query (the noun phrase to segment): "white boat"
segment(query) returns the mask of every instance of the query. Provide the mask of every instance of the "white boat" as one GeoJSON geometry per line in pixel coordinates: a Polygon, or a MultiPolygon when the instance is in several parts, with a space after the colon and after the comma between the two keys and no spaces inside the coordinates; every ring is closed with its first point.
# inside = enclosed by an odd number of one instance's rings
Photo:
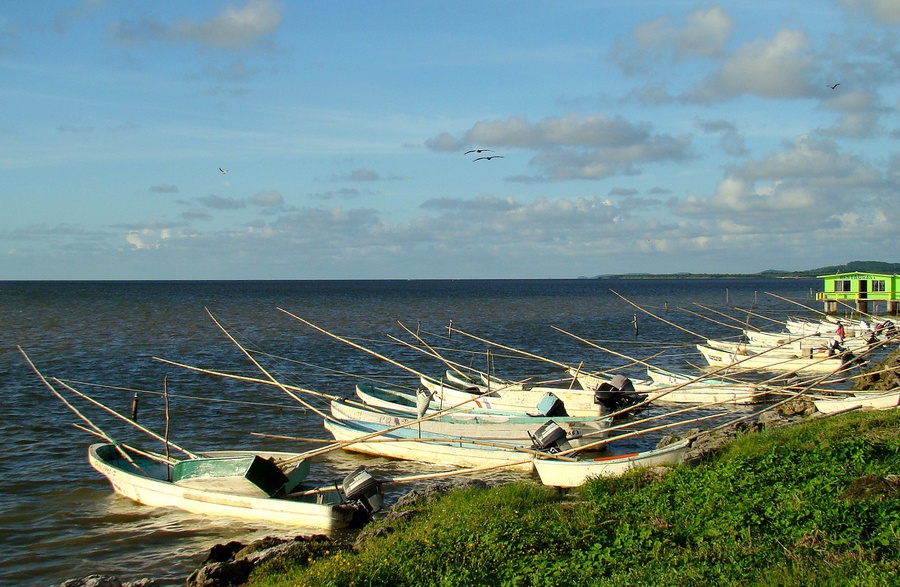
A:
{"type": "MultiPolygon", "coordinates": [[[[786,332],[777,333],[745,330],[744,335],[749,346],[756,348],[767,348],[776,347],[800,353],[809,348],[822,348],[827,349],[835,339],[835,335],[803,335],[786,332]]],[[[841,344],[845,348],[852,351],[864,351],[875,340],[871,334],[869,335],[845,337],[841,344]]]]}
{"type": "Polygon", "coordinates": [[[357,397],[364,403],[370,406],[415,415],[433,412],[442,409],[441,403],[432,401],[430,393],[419,390],[412,392],[375,386],[366,384],[357,384],[355,388],[357,397]]]}
{"type": "Polygon", "coordinates": [[[896,407],[900,404],[900,390],[896,390],[881,394],[860,394],[843,398],[825,399],[815,400],[814,405],[819,412],[826,413],[833,413],[853,409],[865,408],[872,409],[888,409],[896,407]]]}
{"type": "Polygon", "coordinates": [[[583,485],[588,479],[606,476],[617,476],[635,468],[669,464],[677,464],[681,462],[690,445],[690,440],[684,440],[662,448],[642,452],[589,459],[581,458],[575,461],[567,461],[550,458],[538,458],[533,462],[543,485],[562,487],[577,487],[583,485]]]}
{"type": "Polygon", "coordinates": [[[538,429],[550,420],[565,431],[566,438],[574,447],[582,444],[578,440],[587,435],[589,443],[602,439],[613,420],[607,417],[560,417],[532,416],[517,414],[505,414],[488,411],[479,412],[453,411],[415,423],[417,416],[409,413],[366,407],[344,401],[333,400],[331,404],[331,415],[338,420],[352,420],[380,424],[391,427],[412,424],[407,428],[416,431],[483,440],[529,443],[538,429]]]}
{"type": "Polygon", "coordinates": [[[804,318],[790,317],[786,320],[786,329],[791,333],[801,335],[819,335],[833,337],[837,332],[839,324],[844,328],[844,337],[867,336],[872,332],[871,326],[866,322],[854,319],[841,318],[837,318],[833,316],[826,316],[824,319],[814,320],[804,318]]]}
{"type": "Polygon", "coordinates": [[[528,414],[537,412],[539,405],[551,394],[561,401],[568,416],[603,416],[608,410],[602,403],[596,402],[594,392],[581,389],[549,388],[544,387],[528,389],[499,389],[488,394],[487,389],[476,386],[463,389],[443,380],[439,381],[422,376],[419,380],[425,389],[434,394],[435,400],[443,407],[454,406],[466,401],[476,407],[484,409],[494,409],[528,414]]]}
{"type": "Polygon", "coordinates": [[[710,366],[714,368],[732,366],[740,370],[752,371],[756,370],[793,373],[799,371],[819,373],[828,373],[845,371],[855,367],[860,364],[859,359],[849,352],[821,357],[815,357],[765,353],[749,352],[745,354],[710,347],[699,343],[696,347],[710,366]]]}
{"type": "MultiPolygon", "coordinates": [[[[115,492],[144,505],[156,507],[171,507],[202,515],[239,518],[294,527],[313,528],[328,531],[349,527],[362,512],[359,507],[347,501],[343,492],[333,487],[308,495],[299,495],[295,498],[279,497],[258,497],[226,492],[199,486],[186,486],[169,481],[169,465],[119,444],[99,443],[90,446],[88,454],[90,465],[107,478],[115,492]],[[125,450],[128,459],[120,452],[125,450]]],[[[298,456],[279,453],[286,458],[298,456]]]]}
{"type": "Polygon", "coordinates": [[[201,454],[196,458],[178,460],[172,464],[170,478],[172,482],[183,487],[208,490],[252,497],[271,497],[290,490],[308,476],[310,469],[310,460],[286,453],[251,453],[236,451],[215,451],[201,454]]]}
{"type": "MultiPolygon", "coordinates": [[[[747,404],[765,401],[768,391],[748,383],[734,383],[716,379],[710,380],[678,374],[654,368],[648,368],[649,380],[633,380],[634,389],[653,403],[691,404],[706,403],[722,403],[747,404]]],[[[596,375],[579,373],[577,377],[581,386],[587,389],[596,389],[604,383],[608,384],[610,380],[596,375]]]]}
{"type": "Polygon", "coordinates": [[[455,438],[445,435],[420,433],[403,429],[383,432],[389,427],[379,424],[351,421],[337,421],[328,418],[324,423],[325,428],[339,442],[352,441],[359,438],[376,435],[372,438],[348,444],[342,450],[387,458],[461,467],[494,467],[529,472],[533,470],[532,460],[536,452],[519,444],[483,441],[464,438],[455,438]]]}

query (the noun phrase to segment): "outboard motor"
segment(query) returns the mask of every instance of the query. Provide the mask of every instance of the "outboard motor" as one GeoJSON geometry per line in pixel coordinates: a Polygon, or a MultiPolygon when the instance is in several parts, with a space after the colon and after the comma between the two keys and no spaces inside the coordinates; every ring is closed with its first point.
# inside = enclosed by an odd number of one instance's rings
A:
{"type": "Polygon", "coordinates": [[[615,411],[629,407],[643,401],[647,395],[634,393],[635,389],[631,380],[620,374],[614,377],[609,382],[605,382],[599,385],[595,391],[594,396],[594,403],[605,407],[611,411],[615,411]]]}
{"type": "Polygon", "coordinates": [[[342,487],[346,500],[350,502],[356,501],[369,513],[378,512],[383,506],[383,493],[381,485],[364,467],[360,466],[344,478],[342,487]]]}
{"type": "Polygon", "coordinates": [[[547,392],[538,403],[537,408],[542,415],[548,417],[566,417],[568,415],[565,409],[564,402],[551,392],[547,392]]]}
{"type": "Polygon", "coordinates": [[[532,442],[532,449],[537,450],[555,453],[560,451],[560,445],[566,442],[566,431],[552,420],[549,420],[538,428],[533,435],[529,432],[532,442]]]}

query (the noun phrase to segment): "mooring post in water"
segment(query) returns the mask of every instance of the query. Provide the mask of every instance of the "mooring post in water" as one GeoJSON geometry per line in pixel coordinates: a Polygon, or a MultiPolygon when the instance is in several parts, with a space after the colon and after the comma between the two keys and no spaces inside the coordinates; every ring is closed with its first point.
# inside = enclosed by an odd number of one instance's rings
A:
{"type": "Polygon", "coordinates": [[[669,308],[667,300],[664,304],[664,312],[667,313],[669,312],[669,308]]]}
{"type": "Polygon", "coordinates": [[[135,392],[133,398],[131,409],[131,417],[132,421],[137,422],[139,401],[137,392],[135,392]]]}
{"type": "Polygon", "coordinates": [[[729,305],[729,288],[725,287],[726,293],[726,305],[729,305]]]}
{"type": "Polygon", "coordinates": [[[638,336],[639,330],[637,315],[635,314],[633,317],[632,323],[634,327],[635,335],[636,336],[638,336]]]}

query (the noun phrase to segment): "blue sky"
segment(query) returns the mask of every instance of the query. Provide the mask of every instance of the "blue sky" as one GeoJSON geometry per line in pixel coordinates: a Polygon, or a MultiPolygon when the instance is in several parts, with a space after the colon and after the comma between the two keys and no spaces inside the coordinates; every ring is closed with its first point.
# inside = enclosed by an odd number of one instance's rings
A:
{"type": "Polygon", "coordinates": [[[900,191],[900,0],[739,1],[723,3],[628,1],[281,2],[269,0],[123,2],[98,0],[48,3],[0,0],[0,279],[325,279],[380,278],[562,278],[631,272],[756,272],[768,269],[798,270],[859,260],[899,261],[900,191]],[[478,147],[503,158],[474,161],[478,147]]]}

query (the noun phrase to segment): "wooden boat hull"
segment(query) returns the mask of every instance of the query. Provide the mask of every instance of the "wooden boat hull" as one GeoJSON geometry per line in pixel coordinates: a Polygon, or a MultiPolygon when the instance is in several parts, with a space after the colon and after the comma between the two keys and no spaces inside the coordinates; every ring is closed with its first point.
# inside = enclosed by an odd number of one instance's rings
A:
{"type": "Polygon", "coordinates": [[[833,413],[853,409],[889,409],[897,407],[900,403],[900,391],[893,391],[888,393],[876,395],[857,395],[845,398],[821,400],[815,400],[814,403],[817,410],[822,413],[833,413]]]}
{"type": "MultiPolygon", "coordinates": [[[[529,472],[533,470],[533,455],[527,452],[516,451],[511,444],[509,448],[480,447],[459,439],[455,444],[449,436],[444,442],[416,441],[415,433],[404,433],[398,430],[365,441],[355,442],[344,447],[346,451],[400,460],[407,460],[469,468],[474,467],[496,467],[529,472]]],[[[337,422],[325,419],[324,426],[338,442],[350,441],[382,430],[387,427],[376,424],[353,422],[337,422]]],[[[435,435],[423,437],[435,439],[435,435]]]]}
{"type": "MultiPolygon", "coordinates": [[[[803,335],[788,333],[775,333],[744,330],[744,335],[751,347],[757,347],[764,348],[777,346],[785,349],[789,349],[793,352],[800,353],[809,348],[828,348],[834,339],[834,334],[828,335],[803,335]]],[[[868,336],[850,336],[845,338],[842,344],[846,349],[853,351],[861,351],[867,349],[870,343],[868,336]]]]}
{"type": "MultiPolygon", "coordinates": [[[[422,432],[483,440],[528,444],[536,430],[546,422],[552,420],[565,431],[567,439],[572,446],[579,446],[578,441],[587,435],[590,443],[604,438],[611,423],[611,418],[575,417],[556,417],[509,415],[486,413],[454,412],[413,424],[409,429],[422,432]]],[[[391,427],[410,423],[417,419],[414,415],[395,411],[372,409],[335,400],[331,402],[331,415],[337,419],[374,423],[391,427]]]]}
{"type": "Polygon", "coordinates": [[[256,454],[217,457],[183,460],[174,464],[172,468],[172,482],[181,486],[224,492],[233,494],[267,498],[285,490],[289,478],[273,460],[265,459],[256,454]]]}
{"type": "Polygon", "coordinates": [[[552,393],[564,403],[566,413],[570,416],[602,416],[606,410],[602,404],[595,403],[594,393],[581,389],[549,388],[517,389],[499,390],[490,394],[478,397],[480,388],[474,388],[470,391],[422,377],[421,382],[424,387],[433,394],[441,407],[450,407],[468,401],[467,405],[484,409],[493,409],[516,412],[524,414],[534,414],[538,411],[537,407],[548,393],[552,393]]]}
{"type": "MultiPolygon", "coordinates": [[[[733,384],[715,380],[708,381],[704,379],[692,382],[694,378],[684,376],[664,375],[662,371],[647,369],[651,379],[632,381],[637,392],[646,395],[649,400],[656,403],[689,404],[716,403],[747,404],[755,403],[765,400],[766,393],[751,385],[733,384]]],[[[594,389],[607,380],[590,374],[579,374],[577,377],[581,386],[587,389],[594,389]]]]}
{"type": "Polygon", "coordinates": [[[717,368],[731,366],[743,370],[756,370],[780,372],[795,372],[799,371],[821,373],[828,373],[845,371],[855,366],[852,361],[845,360],[846,355],[836,355],[824,358],[803,358],[791,356],[777,356],[773,357],[750,355],[742,355],[698,344],[697,348],[711,367],[717,368]]]}
{"type": "Polygon", "coordinates": [[[534,466],[544,485],[562,487],[579,487],[591,478],[620,475],[635,468],[680,463],[690,445],[690,441],[682,441],[659,449],[624,455],[569,461],[539,458],[535,460],[534,466]]]}
{"type": "Polygon", "coordinates": [[[357,508],[341,503],[342,497],[338,491],[324,492],[305,501],[286,499],[255,497],[181,486],[166,480],[168,474],[166,465],[134,453],[128,454],[140,468],[137,468],[122,456],[112,443],[92,444],[88,452],[89,461],[92,467],[107,478],[115,492],[136,502],[147,506],[178,508],[196,514],[247,519],[281,525],[331,531],[349,526],[358,514],[357,508]]]}

